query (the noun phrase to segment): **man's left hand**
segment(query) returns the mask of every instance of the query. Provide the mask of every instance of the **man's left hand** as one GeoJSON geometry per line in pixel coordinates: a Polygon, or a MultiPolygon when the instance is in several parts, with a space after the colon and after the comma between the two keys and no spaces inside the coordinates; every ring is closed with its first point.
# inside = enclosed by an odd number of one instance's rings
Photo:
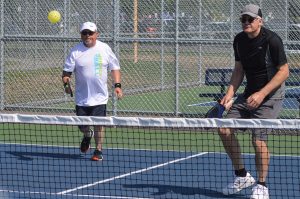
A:
{"type": "Polygon", "coordinates": [[[249,97],[248,97],[247,101],[247,105],[250,110],[251,110],[255,109],[259,107],[263,101],[265,97],[266,96],[260,93],[261,92],[257,92],[253,94],[249,97]]]}
{"type": "Polygon", "coordinates": [[[115,93],[118,99],[120,99],[124,96],[123,95],[122,89],[117,87],[116,89],[115,87],[115,93]]]}

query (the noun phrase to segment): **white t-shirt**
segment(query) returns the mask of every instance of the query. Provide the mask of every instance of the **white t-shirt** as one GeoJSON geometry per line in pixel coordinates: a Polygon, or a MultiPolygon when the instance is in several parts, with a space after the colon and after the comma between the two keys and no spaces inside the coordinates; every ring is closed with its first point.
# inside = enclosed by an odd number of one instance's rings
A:
{"type": "Polygon", "coordinates": [[[104,104],[107,104],[108,99],[108,95],[107,80],[108,71],[115,70],[120,70],[119,62],[109,46],[106,44],[97,40],[96,45],[90,48],[86,47],[82,42],[73,47],[65,62],[63,70],[67,72],[75,72],[75,77],[76,93],[75,91],[76,104],[79,106],[92,106],[104,104]]]}

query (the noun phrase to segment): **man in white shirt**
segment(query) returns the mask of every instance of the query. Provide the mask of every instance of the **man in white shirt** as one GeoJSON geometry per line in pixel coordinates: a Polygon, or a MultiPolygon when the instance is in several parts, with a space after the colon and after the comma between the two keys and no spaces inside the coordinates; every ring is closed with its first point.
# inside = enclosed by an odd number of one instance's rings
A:
{"type": "MultiPolygon", "coordinates": [[[[108,91],[107,82],[108,70],[111,72],[114,83],[116,96],[121,99],[123,95],[121,87],[121,75],[119,62],[109,46],[107,44],[97,40],[98,35],[97,26],[91,22],[86,22],[81,25],[80,32],[82,41],[73,47],[65,62],[63,69],[62,80],[63,81],[66,93],[70,94],[71,90],[69,86],[70,79],[73,72],[75,73],[75,89],[76,115],[81,116],[106,116],[106,105],[108,101],[108,91]]],[[[94,130],[87,126],[79,126],[80,131],[83,132],[84,136],[82,140],[80,148],[83,153],[87,152],[90,147],[91,138],[94,136],[96,148],[92,157],[92,160],[97,161],[103,159],[102,150],[102,145],[104,137],[104,126],[94,126],[94,130]]]]}

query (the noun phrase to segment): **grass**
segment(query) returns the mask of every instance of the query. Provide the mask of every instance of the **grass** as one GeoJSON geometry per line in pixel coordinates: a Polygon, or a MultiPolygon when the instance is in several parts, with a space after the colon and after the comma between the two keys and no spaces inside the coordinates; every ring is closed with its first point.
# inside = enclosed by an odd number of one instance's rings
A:
{"type": "MultiPolygon", "coordinates": [[[[211,106],[188,106],[188,105],[214,101],[214,98],[204,97],[205,93],[209,93],[216,92],[217,89],[220,89],[216,86],[196,86],[194,87],[184,88],[180,88],[178,93],[178,102],[176,102],[176,92],[175,88],[167,88],[159,90],[138,92],[131,94],[126,94],[122,100],[117,101],[117,110],[119,111],[118,115],[122,115],[122,111],[135,112],[140,114],[147,113],[169,113],[170,116],[176,114],[176,109],[179,114],[184,114],[187,118],[189,114],[191,117],[203,117],[210,107],[211,106]],[[202,94],[202,97],[199,97],[199,94],[202,94]],[[175,105],[178,104],[178,107],[175,105]]],[[[297,118],[299,114],[299,110],[295,109],[282,109],[279,118],[297,118]]],[[[73,99],[68,98],[71,100],[64,103],[53,104],[57,109],[69,109],[73,110],[75,106],[73,99]]],[[[108,109],[111,110],[112,104],[112,98],[110,98],[108,102],[108,109]]]]}
{"type": "MultiPolygon", "coordinates": [[[[202,117],[209,107],[202,106],[187,106],[190,104],[194,104],[213,101],[213,98],[199,97],[199,94],[220,92],[219,86],[207,86],[203,84],[204,77],[201,78],[199,67],[203,70],[207,67],[205,62],[199,62],[198,48],[189,48],[189,46],[181,46],[184,50],[178,61],[178,70],[175,70],[174,48],[166,46],[164,58],[160,58],[160,50],[157,45],[151,46],[152,45],[141,46],[139,53],[139,59],[138,63],[133,63],[132,56],[128,51],[132,52],[131,48],[126,51],[122,50],[120,54],[120,59],[122,70],[122,86],[125,93],[123,100],[117,102],[117,110],[120,116],[123,113],[160,113],[176,115],[191,115],[191,117],[202,117]],[[188,53],[184,52],[189,49],[188,53]]],[[[8,106],[12,105],[20,108],[29,107],[42,109],[47,108],[44,112],[57,110],[61,112],[74,109],[74,98],[69,98],[65,97],[61,81],[61,75],[62,67],[41,67],[43,63],[36,62],[38,67],[17,69],[8,70],[5,72],[4,103],[8,106]]],[[[224,58],[228,57],[227,52],[220,53],[218,57],[206,51],[202,55],[204,60],[209,60],[215,66],[221,66],[224,58]]],[[[281,117],[288,118],[296,118],[300,115],[297,110],[284,109],[281,114],[281,117]]],[[[16,64],[8,60],[4,68],[9,68],[16,64]]],[[[108,104],[108,111],[113,109],[111,98],[108,104]]]]}

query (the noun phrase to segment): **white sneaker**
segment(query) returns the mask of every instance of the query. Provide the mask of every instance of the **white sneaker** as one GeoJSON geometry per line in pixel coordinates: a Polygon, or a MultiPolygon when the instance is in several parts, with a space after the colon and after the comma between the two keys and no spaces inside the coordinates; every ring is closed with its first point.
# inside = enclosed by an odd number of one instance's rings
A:
{"type": "Polygon", "coordinates": [[[225,195],[229,195],[234,194],[242,190],[243,189],[253,185],[255,183],[255,179],[247,172],[247,175],[244,177],[237,177],[235,178],[233,183],[227,184],[229,185],[225,188],[223,188],[223,194],[225,195]]]}
{"type": "Polygon", "coordinates": [[[258,184],[252,188],[252,194],[250,198],[251,199],[269,199],[269,192],[268,188],[262,185],[258,184]]]}

